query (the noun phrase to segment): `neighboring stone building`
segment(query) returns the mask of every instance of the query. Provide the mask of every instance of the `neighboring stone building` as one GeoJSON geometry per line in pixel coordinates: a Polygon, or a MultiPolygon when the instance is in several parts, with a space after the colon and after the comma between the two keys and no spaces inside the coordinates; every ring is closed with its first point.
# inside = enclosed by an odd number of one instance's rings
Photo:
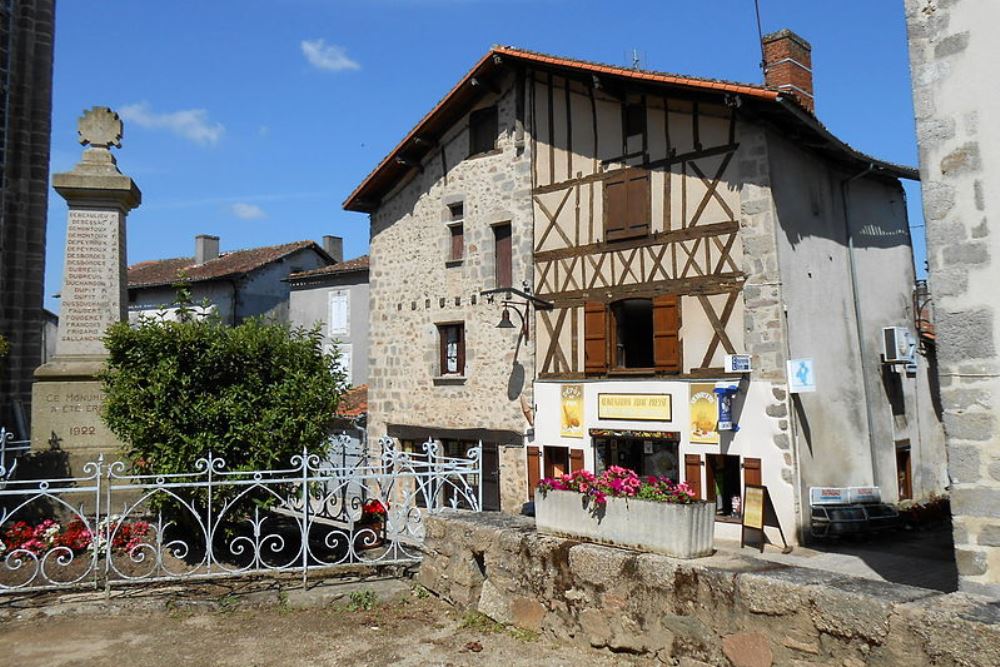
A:
{"type": "Polygon", "coordinates": [[[731,534],[744,484],[766,484],[788,537],[808,526],[809,487],[879,486],[889,502],[901,494],[923,497],[944,487],[943,440],[932,405],[925,359],[914,370],[881,363],[883,326],[914,331],[914,265],[900,178],[916,178],[916,171],[860,154],[831,135],[814,117],[809,44],[784,30],[766,38],[767,86],[736,84],[590,63],[495,46],[350,196],[345,208],[372,212],[370,422],[373,434],[462,440],[491,429],[503,432],[500,477],[504,510],[528,500],[536,477],[618,464],[686,480],[720,509],[720,534],[731,534]],[[502,306],[474,300],[476,291],[524,281],[552,308],[532,308],[529,345],[516,351],[526,380],[515,377],[515,332],[495,328],[502,306]],[[813,359],[817,392],[790,395],[786,360],[813,359]],[[730,391],[739,431],[719,429],[718,393],[730,391]],[[750,353],[754,370],[747,376],[724,371],[725,356],[750,353]],[[458,323],[455,365],[448,343],[458,323]]]}
{"type": "Polygon", "coordinates": [[[0,179],[0,332],[11,344],[10,354],[0,362],[0,424],[17,433],[17,437],[27,437],[27,417],[30,413],[31,388],[34,370],[41,364],[44,326],[43,303],[50,139],[54,19],[54,0],[21,0],[0,3],[0,179]]]}
{"type": "Polygon", "coordinates": [[[992,179],[1000,174],[1000,93],[992,80],[1000,52],[994,29],[1000,24],[1000,3],[935,0],[905,0],[927,236],[930,290],[934,300],[935,331],[939,350],[940,379],[948,453],[955,543],[961,590],[1000,596],[1000,437],[997,414],[1000,409],[1000,329],[997,322],[997,287],[1000,277],[1000,237],[992,228],[1000,211],[1000,189],[992,179]]]}
{"type": "Polygon", "coordinates": [[[331,265],[335,260],[324,248],[310,240],[220,253],[218,236],[198,235],[195,240],[195,256],[140,262],[128,268],[129,319],[134,322],[140,315],[152,316],[173,311],[176,297],[175,285],[182,277],[190,286],[194,303],[199,304],[207,300],[224,322],[235,325],[250,317],[265,316],[280,322],[288,322],[289,285],[286,279],[290,274],[331,265]]]}
{"type": "Polygon", "coordinates": [[[351,385],[357,386],[366,384],[368,376],[369,289],[369,260],[368,255],[291,275],[287,279],[290,286],[289,320],[292,325],[310,328],[320,324],[325,345],[337,349],[351,385]]]}

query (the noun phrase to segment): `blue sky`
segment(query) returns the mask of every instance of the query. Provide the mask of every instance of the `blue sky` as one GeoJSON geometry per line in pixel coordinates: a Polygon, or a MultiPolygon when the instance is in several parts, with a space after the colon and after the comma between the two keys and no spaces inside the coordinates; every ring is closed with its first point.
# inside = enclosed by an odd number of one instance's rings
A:
{"type": "MultiPolygon", "coordinates": [[[[127,126],[118,164],[143,190],[143,205],[129,216],[128,262],[193,254],[193,237],[200,233],[219,234],[223,251],[337,234],[343,236],[348,258],[367,252],[367,217],[340,209],[345,196],[493,43],[618,64],[628,64],[630,50],[637,49],[646,68],[759,83],[759,47],[752,0],[640,0],[630,3],[578,0],[175,0],[171,2],[64,0],[58,2],[51,171],[68,171],[81,155],[74,126],[83,108],[108,105],[123,115],[127,126]]],[[[818,118],[854,147],[887,160],[915,165],[917,159],[902,3],[897,0],[841,0],[835,3],[794,0],[760,0],[764,32],[790,27],[812,43],[818,118]]],[[[66,216],[64,201],[52,191],[49,208],[46,295],[60,291],[66,216]]],[[[923,232],[917,184],[906,185],[919,269],[923,266],[923,232]]],[[[59,301],[48,296],[46,306],[57,311],[59,301]]]]}

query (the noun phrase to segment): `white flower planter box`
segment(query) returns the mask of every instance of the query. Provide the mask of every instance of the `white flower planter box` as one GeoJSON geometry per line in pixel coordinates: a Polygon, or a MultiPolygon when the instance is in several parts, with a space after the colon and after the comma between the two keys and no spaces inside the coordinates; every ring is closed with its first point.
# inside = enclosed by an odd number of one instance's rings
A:
{"type": "Polygon", "coordinates": [[[715,504],[701,501],[690,504],[661,503],[630,498],[608,497],[606,506],[592,513],[593,501],[582,494],[571,491],[535,491],[535,518],[537,532],[654,552],[678,558],[696,558],[711,555],[713,551],[715,504]]]}

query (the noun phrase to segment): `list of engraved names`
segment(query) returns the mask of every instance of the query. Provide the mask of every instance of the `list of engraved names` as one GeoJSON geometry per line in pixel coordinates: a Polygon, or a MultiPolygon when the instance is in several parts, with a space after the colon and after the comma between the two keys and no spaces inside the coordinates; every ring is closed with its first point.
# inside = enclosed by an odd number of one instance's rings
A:
{"type": "Polygon", "coordinates": [[[121,253],[119,228],[121,213],[114,210],[97,210],[71,209],[69,215],[58,345],[60,354],[104,354],[101,338],[109,325],[119,320],[121,304],[121,253]]]}

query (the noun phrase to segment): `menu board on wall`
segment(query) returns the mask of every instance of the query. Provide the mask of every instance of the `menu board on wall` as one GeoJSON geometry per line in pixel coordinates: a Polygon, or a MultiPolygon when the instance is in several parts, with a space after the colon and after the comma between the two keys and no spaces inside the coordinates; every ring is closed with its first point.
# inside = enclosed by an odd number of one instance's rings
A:
{"type": "Polygon", "coordinates": [[[716,444],[720,443],[718,428],[718,398],[714,391],[714,383],[692,383],[690,387],[690,442],[698,444],[716,444]]]}
{"type": "Polygon", "coordinates": [[[563,384],[561,388],[560,401],[561,405],[560,418],[560,436],[571,438],[583,438],[584,433],[583,424],[584,419],[583,396],[583,384],[563,384]]]}

